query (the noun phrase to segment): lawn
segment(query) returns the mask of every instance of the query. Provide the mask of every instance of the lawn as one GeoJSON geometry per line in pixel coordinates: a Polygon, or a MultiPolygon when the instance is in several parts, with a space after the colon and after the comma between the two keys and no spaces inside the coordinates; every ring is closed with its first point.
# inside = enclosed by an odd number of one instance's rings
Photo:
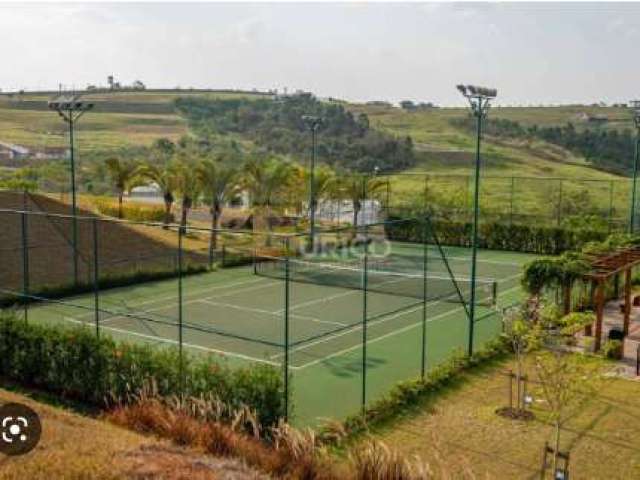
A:
{"type": "MultiPolygon", "coordinates": [[[[544,443],[552,440],[552,427],[544,421],[545,415],[544,404],[538,399],[533,410],[537,418],[529,422],[510,420],[497,416],[495,410],[507,404],[508,381],[502,372],[513,366],[510,360],[502,360],[467,372],[442,393],[426,400],[402,417],[377,428],[373,432],[374,436],[410,455],[416,454],[432,464],[446,463],[452,471],[452,478],[461,478],[464,468],[472,470],[477,478],[538,478],[544,443]]],[[[608,378],[601,389],[569,423],[562,434],[562,448],[570,450],[570,475],[576,479],[634,479],[640,477],[640,436],[636,433],[640,427],[640,405],[636,400],[640,394],[640,382],[626,379],[608,378]]]]}

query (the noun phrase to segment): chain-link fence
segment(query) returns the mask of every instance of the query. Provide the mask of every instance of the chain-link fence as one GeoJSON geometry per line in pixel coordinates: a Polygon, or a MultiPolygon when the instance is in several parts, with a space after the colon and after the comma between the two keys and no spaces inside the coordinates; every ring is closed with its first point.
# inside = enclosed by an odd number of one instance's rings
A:
{"type": "Polygon", "coordinates": [[[0,305],[23,316],[24,320],[62,328],[79,326],[118,340],[180,350],[181,355],[215,355],[232,365],[264,364],[280,370],[285,380],[289,415],[296,423],[311,424],[324,417],[340,418],[357,413],[391,389],[397,382],[421,376],[456,352],[477,348],[500,333],[502,319],[496,307],[500,291],[515,288],[520,265],[507,262],[486,262],[475,282],[477,295],[474,335],[470,340],[469,306],[471,286],[468,251],[446,251],[428,219],[405,219],[392,222],[366,222],[361,226],[319,227],[312,242],[308,233],[211,229],[113,220],[95,216],[77,217],[24,209],[0,211],[1,236],[0,305]],[[213,234],[217,248],[210,249],[213,234]]]}
{"type": "MultiPolygon", "coordinates": [[[[628,231],[630,218],[632,180],[610,179],[612,180],[510,176],[483,176],[481,181],[480,202],[480,220],[485,223],[494,222],[510,225],[514,224],[547,225],[573,227],[588,225],[610,231],[628,231]]],[[[392,211],[428,211],[436,218],[442,218],[466,223],[472,219],[473,176],[419,173],[387,175],[390,191],[386,205],[392,211]]]]}

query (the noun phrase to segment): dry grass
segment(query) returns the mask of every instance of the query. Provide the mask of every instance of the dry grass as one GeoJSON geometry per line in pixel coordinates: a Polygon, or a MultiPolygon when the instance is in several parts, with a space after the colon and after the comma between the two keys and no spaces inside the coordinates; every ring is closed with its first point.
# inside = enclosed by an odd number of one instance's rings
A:
{"type": "MultiPolygon", "coordinates": [[[[435,470],[417,458],[408,458],[380,441],[370,439],[365,444],[356,446],[344,459],[331,455],[328,445],[340,444],[344,437],[344,430],[336,424],[326,429],[320,437],[312,429],[298,430],[283,422],[265,432],[260,431],[253,412],[246,409],[233,411],[214,399],[190,398],[162,398],[157,396],[154,386],[150,385],[125,404],[117,407],[107,414],[106,418],[114,423],[145,433],[152,433],[172,440],[175,444],[194,447],[200,451],[220,457],[237,459],[273,477],[306,480],[334,480],[343,479],[366,480],[422,480],[436,478],[449,478],[447,465],[439,461],[435,470]]],[[[476,478],[471,475],[457,478],[476,478]]]]}
{"type": "Polygon", "coordinates": [[[171,480],[185,479],[199,479],[206,480],[267,478],[245,466],[240,462],[203,455],[193,450],[176,447],[152,437],[146,437],[105,422],[85,417],[57,408],[36,402],[22,395],[0,390],[0,403],[17,402],[26,404],[37,411],[43,424],[43,435],[37,448],[23,457],[6,457],[0,454],[0,480],[55,480],[94,479],[98,480],[125,479],[146,479],[159,478],[171,480]]]}
{"type": "MultiPolygon", "coordinates": [[[[418,408],[410,416],[382,427],[373,433],[376,439],[397,447],[404,456],[418,455],[431,465],[447,464],[453,478],[465,478],[471,466],[478,478],[538,478],[543,445],[552,439],[552,428],[545,420],[544,404],[537,400],[534,409],[536,420],[529,422],[505,419],[496,415],[494,410],[508,403],[508,382],[502,371],[511,366],[508,361],[467,376],[463,382],[435,400],[418,408]]],[[[640,393],[640,382],[611,378],[580,414],[571,420],[562,434],[562,448],[570,451],[571,477],[578,479],[597,479],[601,478],[630,479],[640,478],[640,405],[636,400],[640,393]]]]}

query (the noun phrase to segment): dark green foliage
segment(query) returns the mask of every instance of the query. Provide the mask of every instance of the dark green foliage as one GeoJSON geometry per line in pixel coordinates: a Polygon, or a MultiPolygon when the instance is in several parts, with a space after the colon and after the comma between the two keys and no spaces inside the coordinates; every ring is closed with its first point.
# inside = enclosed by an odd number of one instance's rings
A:
{"type": "Polygon", "coordinates": [[[227,100],[187,97],[176,100],[176,107],[189,121],[191,128],[202,138],[206,139],[212,134],[241,134],[262,148],[277,154],[290,154],[306,159],[310,151],[310,135],[302,119],[304,115],[321,116],[325,120],[318,133],[317,154],[319,160],[332,166],[370,173],[376,166],[383,172],[402,170],[413,166],[415,162],[412,142],[410,137],[400,139],[370,128],[368,118],[363,114],[356,117],[339,104],[319,101],[310,94],[283,97],[277,100],[265,99],[256,100],[240,99],[227,100]]]}
{"type": "MultiPolygon", "coordinates": [[[[518,122],[506,119],[489,118],[484,125],[484,132],[490,135],[511,138],[534,137],[565,148],[584,157],[595,166],[604,170],[622,174],[628,174],[633,165],[635,138],[629,129],[622,130],[593,128],[578,129],[570,122],[563,126],[542,127],[535,125],[527,127],[518,122]]],[[[470,118],[451,120],[454,125],[470,130],[475,128],[474,120],[470,118]]]]}
{"type": "Polygon", "coordinates": [[[213,395],[233,407],[244,405],[256,410],[263,426],[275,425],[284,412],[283,381],[281,372],[270,366],[259,365],[243,368],[231,368],[222,360],[184,355],[184,391],[181,387],[179,354],[176,348],[161,349],[156,347],[116,342],[107,336],[97,337],[92,329],[79,327],[68,328],[26,323],[11,314],[0,314],[0,375],[25,385],[35,387],[92,405],[103,407],[111,399],[127,400],[129,394],[136,393],[151,380],[156,382],[159,395],[176,395],[182,393],[190,396],[213,395]]]}
{"type": "MultiPolygon", "coordinates": [[[[479,247],[488,249],[514,251],[553,255],[559,254],[565,251],[578,249],[587,243],[593,241],[603,241],[607,236],[607,230],[594,230],[572,229],[561,227],[520,224],[514,224],[510,225],[497,222],[480,223],[479,236],[479,247]]],[[[472,224],[468,222],[438,220],[432,222],[435,231],[442,245],[470,247],[471,242],[471,234],[472,224]]],[[[386,232],[390,240],[413,242],[421,242],[421,231],[413,225],[405,222],[393,222],[386,225],[386,232]]]]}

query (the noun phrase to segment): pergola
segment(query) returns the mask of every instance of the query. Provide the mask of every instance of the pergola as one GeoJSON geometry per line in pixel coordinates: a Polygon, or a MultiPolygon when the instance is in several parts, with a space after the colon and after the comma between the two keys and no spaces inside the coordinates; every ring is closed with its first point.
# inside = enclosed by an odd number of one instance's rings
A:
{"type": "Polygon", "coordinates": [[[603,316],[605,301],[605,282],[610,278],[624,272],[625,276],[624,285],[624,309],[623,326],[624,336],[628,335],[631,307],[631,276],[632,268],[640,265],[640,246],[633,246],[604,254],[594,255],[589,258],[592,269],[585,277],[592,282],[595,289],[595,305],[596,317],[595,340],[595,350],[598,351],[601,346],[603,316]]]}

